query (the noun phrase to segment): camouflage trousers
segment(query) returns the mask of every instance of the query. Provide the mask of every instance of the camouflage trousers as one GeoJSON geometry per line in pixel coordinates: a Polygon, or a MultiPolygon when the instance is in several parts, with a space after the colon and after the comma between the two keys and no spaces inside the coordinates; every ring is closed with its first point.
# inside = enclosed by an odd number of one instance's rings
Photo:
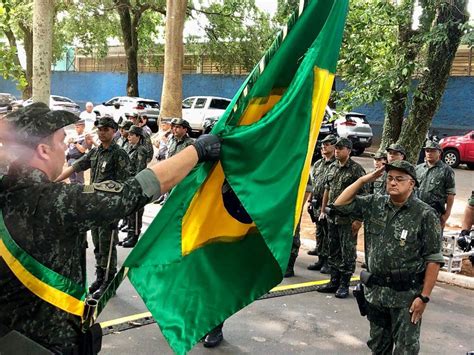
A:
{"type": "Polygon", "coordinates": [[[368,319],[370,322],[370,337],[367,343],[373,354],[378,354],[382,355],[389,354],[418,354],[420,347],[419,339],[420,335],[421,321],[416,324],[411,323],[411,316],[409,312],[409,308],[386,308],[367,303],[368,309],[368,319]]]}
{"type": "Polygon", "coordinates": [[[299,252],[300,247],[301,243],[300,238],[300,223],[298,223],[297,227],[296,227],[294,236],[293,237],[292,245],[290,253],[290,257],[288,265],[289,268],[292,268],[294,265],[299,252]]]}
{"type": "Polygon", "coordinates": [[[106,269],[107,265],[111,239],[114,234],[114,240],[113,242],[111,258],[110,269],[113,273],[117,267],[117,251],[116,246],[118,242],[118,238],[117,233],[112,234],[112,228],[117,226],[105,225],[107,226],[93,228],[91,229],[92,239],[94,246],[94,253],[96,261],[96,266],[101,268],[106,269]]]}
{"type": "Polygon", "coordinates": [[[351,224],[338,224],[328,221],[329,252],[329,256],[328,263],[332,270],[337,271],[342,274],[354,274],[356,263],[356,251],[357,237],[352,235],[352,231],[351,224]]]}
{"type": "Polygon", "coordinates": [[[316,243],[317,241],[316,249],[319,257],[328,257],[329,255],[329,247],[328,228],[328,224],[327,219],[321,219],[323,220],[319,220],[315,223],[316,225],[316,243]]]}

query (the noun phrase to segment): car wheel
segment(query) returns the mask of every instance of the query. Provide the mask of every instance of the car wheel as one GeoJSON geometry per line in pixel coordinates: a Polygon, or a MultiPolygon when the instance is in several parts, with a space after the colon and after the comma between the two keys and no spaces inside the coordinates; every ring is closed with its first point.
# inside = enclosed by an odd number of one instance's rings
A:
{"type": "Polygon", "coordinates": [[[471,170],[474,170],[474,163],[467,163],[467,167],[471,170]]]}
{"type": "Polygon", "coordinates": [[[363,154],[365,150],[365,148],[354,148],[353,153],[355,156],[359,156],[363,154]]]}
{"type": "Polygon", "coordinates": [[[450,149],[449,149],[445,151],[443,155],[443,159],[446,164],[453,168],[456,168],[460,163],[460,159],[459,154],[456,150],[450,149]]]}

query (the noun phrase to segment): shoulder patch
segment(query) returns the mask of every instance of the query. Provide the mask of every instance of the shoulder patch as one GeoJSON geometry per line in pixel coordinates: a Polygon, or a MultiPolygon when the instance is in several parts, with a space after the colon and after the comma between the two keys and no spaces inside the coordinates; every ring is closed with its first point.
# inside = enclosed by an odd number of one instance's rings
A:
{"type": "Polygon", "coordinates": [[[94,190],[108,192],[114,193],[118,193],[122,191],[123,189],[123,184],[116,182],[112,180],[108,180],[98,183],[94,183],[90,186],[92,186],[94,190]]]}

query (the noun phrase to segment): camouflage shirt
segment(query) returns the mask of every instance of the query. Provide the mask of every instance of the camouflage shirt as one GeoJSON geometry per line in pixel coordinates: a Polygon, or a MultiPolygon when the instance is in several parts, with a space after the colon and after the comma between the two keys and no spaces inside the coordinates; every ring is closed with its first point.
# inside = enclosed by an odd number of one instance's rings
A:
{"type": "Polygon", "coordinates": [[[310,178],[311,178],[312,190],[313,198],[318,200],[320,205],[321,203],[324,192],[327,173],[331,165],[336,159],[333,157],[327,161],[324,157],[315,162],[315,163],[311,169],[310,178]]]}
{"type": "Polygon", "coordinates": [[[429,167],[427,163],[423,163],[416,166],[417,179],[420,185],[418,189],[418,196],[420,199],[436,209],[435,205],[444,207],[446,203],[448,194],[456,194],[455,185],[455,175],[453,169],[440,160],[433,166],[429,167]]]}
{"type": "Polygon", "coordinates": [[[167,158],[171,157],[175,155],[179,152],[181,151],[188,146],[192,145],[194,141],[193,139],[186,135],[181,139],[177,139],[173,136],[170,138],[168,147],[167,158]]]}
{"type": "MultiPolygon", "coordinates": [[[[328,204],[334,203],[337,198],[345,189],[359,178],[365,175],[365,171],[361,165],[349,158],[345,165],[341,166],[336,159],[330,166],[327,172],[326,177],[325,189],[329,191],[329,195],[328,204]]],[[[353,219],[346,216],[335,216],[333,223],[351,223],[353,219]]],[[[368,187],[364,186],[359,192],[360,194],[364,194],[368,193],[368,187]]]]}
{"type": "MultiPolygon", "coordinates": [[[[159,197],[161,187],[154,174],[148,169],[121,184],[116,183],[120,191],[109,192],[101,183],[86,186],[50,182],[46,174],[39,170],[20,165],[12,165],[8,173],[0,182],[0,212],[3,216],[5,224],[11,236],[22,249],[46,267],[70,279],[78,284],[85,284],[85,244],[84,235],[89,228],[101,225],[104,219],[117,220],[138,210],[153,198],[159,197]]],[[[0,324],[20,332],[49,349],[60,352],[65,348],[77,345],[80,322],[79,317],[69,314],[42,300],[28,290],[14,275],[0,257],[0,324]]]]}
{"type": "MultiPolygon", "coordinates": [[[[376,275],[388,275],[391,270],[406,269],[413,274],[424,272],[427,262],[445,263],[441,251],[440,226],[439,221],[432,208],[417,198],[412,194],[403,206],[397,207],[392,204],[389,195],[372,194],[364,196],[357,196],[351,204],[337,208],[340,212],[361,215],[364,221],[366,260],[368,271],[376,275]]],[[[397,291],[389,287],[374,286],[366,288],[366,298],[370,303],[384,307],[397,308],[409,306],[417,294],[421,292],[422,287],[406,291],[397,291]]]]}
{"type": "Polygon", "coordinates": [[[114,142],[108,148],[104,148],[102,145],[89,151],[88,153],[73,163],[72,167],[77,172],[91,169],[90,181],[91,183],[100,182],[108,180],[112,180],[118,182],[122,182],[128,179],[130,175],[130,160],[128,154],[114,142]]]}
{"type": "Polygon", "coordinates": [[[115,142],[116,142],[116,144],[127,152],[128,152],[129,148],[129,144],[128,139],[123,137],[124,136],[120,136],[115,142]]]}
{"type": "Polygon", "coordinates": [[[386,195],[386,186],[387,172],[383,172],[385,173],[381,176],[375,181],[370,184],[370,193],[386,195]]]}
{"type": "Polygon", "coordinates": [[[140,144],[132,145],[131,144],[129,152],[130,164],[130,171],[132,176],[134,176],[139,172],[143,170],[147,167],[147,154],[146,147],[142,144],[138,143],[140,144]]]}

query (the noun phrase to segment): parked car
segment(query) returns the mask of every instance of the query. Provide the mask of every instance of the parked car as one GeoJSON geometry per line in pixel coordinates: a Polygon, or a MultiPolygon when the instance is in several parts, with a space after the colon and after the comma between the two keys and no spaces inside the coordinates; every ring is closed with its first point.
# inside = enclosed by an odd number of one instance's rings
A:
{"type": "Polygon", "coordinates": [[[459,164],[466,163],[469,169],[474,169],[474,130],[462,136],[454,136],[446,137],[440,140],[440,145],[443,151],[443,160],[445,163],[455,169],[459,164]]]}
{"type": "Polygon", "coordinates": [[[204,129],[203,125],[206,118],[219,117],[224,113],[231,100],[227,98],[210,96],[192,96],[184,99],[182,103],[183,111],[182,109],[183,118],[189,122],[192,129],[192,135],[198,135],[202,133],[204,129]]]}
{"type": "Polygon", "coordinates": [[[16,98],[12,95],[8,93],[0,93],[0,113],[2,113],[7,112],[8,108],[13,104],[16,102],[16,98]]]}
{"type": "Polygon", "coordinates": [[[321,146],[321,142],[327,135],[332,134],[339,137],[344,137],[350,139],[353,144],[352,154],[358,156],[362,154],[365,150],[372,145],[373,133],[369,123],[366,119],[366,115],[361,113],[352,112],[344,113],[339,113],[326,106],[325,114],[320,129],[318,138],[313,156],[313,162],[321,157],[320,150],[321,146]]]}
{"type": "MultiPolygon", "coordinates": [[[[65,110],[73,113],[77,115],[81,114],[80,113],[80,107],[79,105],[69,98],[62,96],[55,95],[51,95],[50,97],[49,108],[52,110],[65,110]]],[[[32,98],[25,100],[22,104],[23,106],[27,106],[33,103],[32,98]]]]}
{"type": "Polygon", "coordinates": [[[148,124],[154,132],[158,130],[157,122],[160,111],[160,106],[159,102],[151,99],[137,97],[119,96],[118,97],[114,97],[94,107],[94,110],[98,115],[103,116],[107,114],[113,116],[115,111],[114,105],[119,102],[120,106],[119,111],[122,117],[125,117],[125,113],[131,114],[135,112],[141,115],[146,115],[148,118],[148,124]]]}

